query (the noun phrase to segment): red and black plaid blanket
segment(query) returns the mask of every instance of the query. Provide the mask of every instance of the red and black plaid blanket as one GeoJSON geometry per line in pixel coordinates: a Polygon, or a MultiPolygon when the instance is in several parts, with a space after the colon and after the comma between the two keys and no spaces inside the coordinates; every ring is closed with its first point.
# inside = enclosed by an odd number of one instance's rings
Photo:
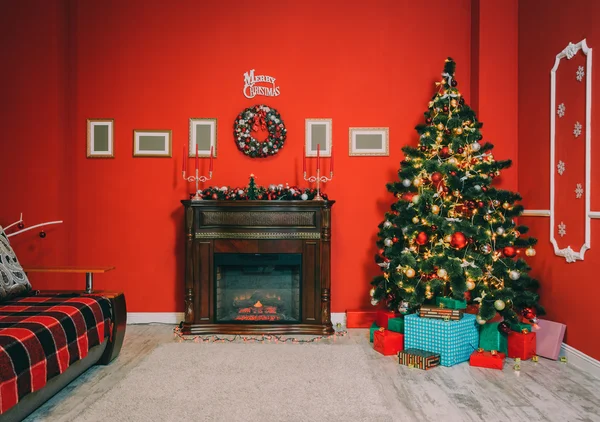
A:
{"type": "Polygon", "coordinates": [[[26,395],[42,388],[53,377],[62,373],[73,363],[87,356],[89,349],[103,342],[109,334],[111,321],[111,307],[109,299],[99,296],[79,296],[65,295],[19,297],[0,304],[0,414],[4,413],[26,395]]]}

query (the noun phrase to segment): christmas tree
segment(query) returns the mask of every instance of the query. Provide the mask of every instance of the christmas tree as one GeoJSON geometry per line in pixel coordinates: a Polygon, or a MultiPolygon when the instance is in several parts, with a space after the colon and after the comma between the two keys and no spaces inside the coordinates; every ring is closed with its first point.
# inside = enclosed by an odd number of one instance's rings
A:
{"type": "Polygon", "coordinates": [[[496,188],[493,183],[503,169],[510,167],[511,160],[495,160],[492,154],[493,144],[484,141],[481,129],[483,125],[461,95],[454,78],[455,62],[449,57],[445,63],[442,81],[435,83],[438,88],[425,113],[425,124],[418,125],[419,143],[417,147],[405,146],[403,150],[405,157],[398,172],[399,181],[388,183],[386,188],[398,198],[379,226],[376,261],[384,273],[373,278],[371,293],[373,306],[384,301],[389,309],[405,314],[417,311],[422,304],[435,304],[436,298],[447,297],[478,305],[477,321],[482,325],[499,313],[505,318],[500,329],[508,331],[521,315],[535,323],[537,314],[543,314],[543,309],[538,303],[538,282],[528,275],[529,265],[519,256],[523,250],[527,256],[534,256],[536,239],[522,236],[529,230],[524,226],[517,226],[515,220],[523,211],[523,207],[515,203],[522,199],[518,193],[496,188]]]}

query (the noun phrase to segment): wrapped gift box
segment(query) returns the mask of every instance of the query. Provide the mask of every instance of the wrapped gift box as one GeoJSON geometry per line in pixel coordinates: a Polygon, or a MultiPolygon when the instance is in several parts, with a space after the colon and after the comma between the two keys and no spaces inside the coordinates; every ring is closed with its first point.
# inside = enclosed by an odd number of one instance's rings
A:
{"type": "Polygon", "coordinates": [[[388,329],[391,331],[400,333],[404,333],[404,318],[402,317],[398,317],[396,318],[390,318],[388,321],[388,329]]]}
{"type": "Polygon", "coordinates": [[[508,357],[513,358],[520,358],[523,360],[527,360],[536,355],[536,333],[532,332],[524,333],[511,332],[508,336],[508,357]]]}
{"type": "Polygon", "coordinates": [[[532,326],[532,330],[536,335],[536,354],[540,356],[555,360],[559,358],[560,349],[565,335],[566,325],[546,320],[539,319],[537,326],[532,326]]]}
{"type": "Polygon", "coordinates": [[[377,322],[373,322],[370,328],[370,342],[372,343],[374,340],[374,335],[375,331],[379,330],[379,328],[376,323],[377,322]]]}
{"type": "Polygon", "coordinates": [[[477,349],[479,342],[479,333],[476,321],[474,315],[465,314],[462,319],[454,321],[446,321],[438,319],[426,318],[422,318],[415,314],[404,316],[405,324],[405,349],[414,348],[440,354],[441,359],[440,364],[444,366],[451,366],[463,362],[468,361],[472,352],[477,349]]]}
{"type": "Polygon", "coordinates": [[[471,366],[489,368],[502,370],[503,368],[505,358],[505,354],[495,351],[487,351],[479,350],[472,353],[470,357],[469,362],[471,366]]]}
{"type": "Polygon", "coordinates": [[[427,370],[439,365],[440,361],[440,355],[436,353],[429,352],[417,349],[406,349],[398,353],[399,360],[399,364],[418,368],[427,370]]]}
{"type": "Polygon", "coordinates": [[[434,318],[441,319],[458,320],[463,317],[463,310],[459,309],[452,309],[443,307],[429,306],[421,306],[419,312],[419,316],[423,318],[434,318]]]}
{"type": "Polygon", "coordinates": [[[452,309],[465,309],[467,308],[467,304],[465,300],[459,300],[447,297],[436,297],[436,305],[438,306],[447,308],[452,309]]]}
{"type": "Polygon", "coordinates": [[[479,337],[479,347],[487,351],[495,350],[506,354],[508,346],[508,336],[498,330],[499,322],[492,323],[492,321],[480,326],[479,337]]]}
{"type": "Polygon", "coordinates": [[[381,329],[375,331],[374,336],[374,344],[373,348],[380,353],[387,356],[392,355],[396,355],[400,351],[404,350],[404,335],[402,334],[379,328],[381,329]]]}
{"type": "Polygon", "coordinates": [[[393,311],[385,310],[378,310],[377,313],[376,318],[376,322],[379,327],[382,327],[388,329],[388,320],[396,317],[396,315],[393,311]]]}
{"type": "Polygon", "coordinates": [[[348,310],[346,313],[346,328],[369,328],[373,322],[376,318],[377,312],[376,310],[348,310]]]}

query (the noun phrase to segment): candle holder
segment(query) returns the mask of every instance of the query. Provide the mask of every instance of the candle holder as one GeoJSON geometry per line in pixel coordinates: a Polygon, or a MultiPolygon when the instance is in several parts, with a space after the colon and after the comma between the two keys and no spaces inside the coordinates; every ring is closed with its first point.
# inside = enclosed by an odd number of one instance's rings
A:
{"type": "Polygon", "coordinates": [[[198,193],[199,191],[198,186],[199,182],[203,183],[208,181],[212,179],[212,175],[213,173],[211,169],[208,176],[198,176],[199,170],[195,168],[195,177],[194,175],[186,177],[186,172],[184,169],[182,172],[182,178],[188,182],[195,182],[195,195],[190,199],[193,201],[199,201],[203,200],[202,196],[198,193]]]}
{"type": "Polygon", "coordinates": [[[318,166],[316,176],[311,176],[307,177],[307,173],[308,172],[304,171],[304,180],[310,182],[308,183],[312,183],[316,182],[317,184],[317,195],[312,199],[314,200],[318,200],[322,201],[325,200],[321,197],[320,192],[320,183],[326,183],[332,180],[333,176],[333,171],[330,171],[330,177],[320,175],[320,169],[318,166]]]}

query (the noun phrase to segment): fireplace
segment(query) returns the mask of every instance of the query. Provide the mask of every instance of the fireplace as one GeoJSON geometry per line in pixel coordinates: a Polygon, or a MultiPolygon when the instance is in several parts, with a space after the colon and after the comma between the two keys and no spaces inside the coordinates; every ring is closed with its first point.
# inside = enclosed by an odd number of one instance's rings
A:
{"type": "Polygon", "coordinates": [[[228,323],[297,323],[301,322],[300,309],[301,254],[225,254],[214,254],[216,306],[216,323],[228,323]]]}
{"type": "Polygon", "coordinates": [[[183,334],[333,334],[330,311],[330,266],[331,208],[335,201],[188,201],[182,201],[185,208],[185,318],[181,325],[183,334]]]}

